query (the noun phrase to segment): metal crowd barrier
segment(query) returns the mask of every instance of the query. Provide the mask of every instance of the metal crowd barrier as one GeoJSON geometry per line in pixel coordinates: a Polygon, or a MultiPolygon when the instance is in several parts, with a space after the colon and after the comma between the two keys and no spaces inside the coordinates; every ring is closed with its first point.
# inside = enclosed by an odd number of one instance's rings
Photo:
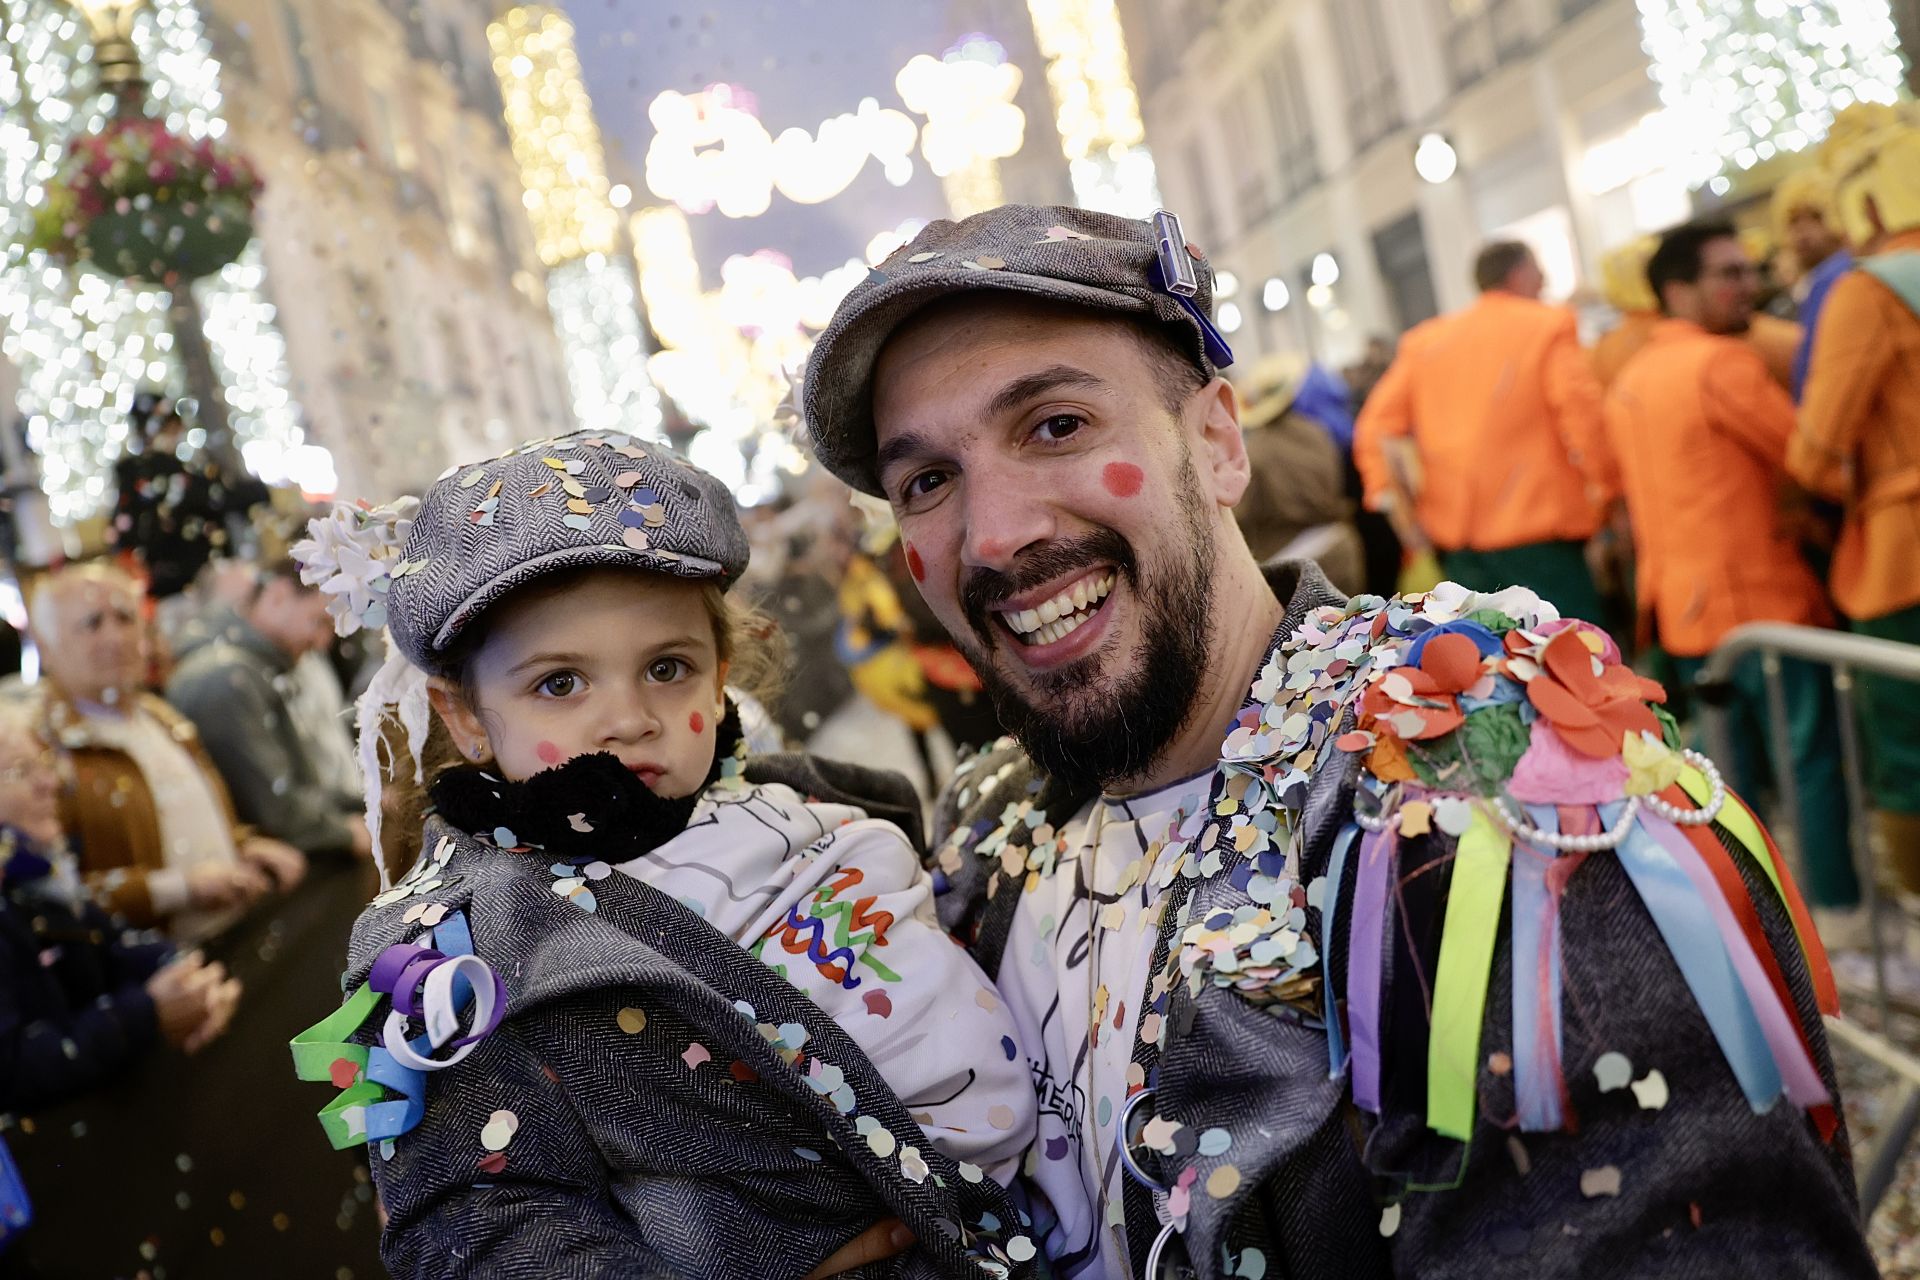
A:
{"type": "Polygon", "coordinates": [[[1864,1055],[1895,1075],[1898,1106],[1894,1120],[1883,1132],[1859,1180],[1863,1216],[1870,1217],[1891,1183],[1899,1161],[1920,1125],[1920,1060],[1890,1038],[1892,1008],[1886,973],[1885,941],[1880,923],[1880,896],[1870,837],[1869,806],[1858,729],[1856,678],[1860,672],[1920,683],[1920,646],[1783,623],[1757,623],[1735,628],[1707,658],[1697,679],[1709,752],[1724,768],[1732,758],[1727,711],[1735,665],[1751,654],[1759,655],[1767,696],[1768,751],[1779,804],[1769,823],[1776,831],[1792,831],[1796,871],[1803,871],[1808,833],[1798,831],[1798,782],[1792,766],[1781,659],[1790,658],[1830,668],[1852,833],[1851,848],[1869,918],[1876,1018],[1875,1030],[1841,1018],[1827,1018],[1830,1041],[1864,1055]]]}

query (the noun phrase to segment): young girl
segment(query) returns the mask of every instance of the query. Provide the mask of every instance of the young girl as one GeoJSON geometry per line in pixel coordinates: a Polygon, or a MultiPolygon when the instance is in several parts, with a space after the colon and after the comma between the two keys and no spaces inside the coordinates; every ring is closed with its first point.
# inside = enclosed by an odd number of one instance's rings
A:
{"type": "MultiPolygon", "coordinates": [[[[376,898],[355,928],[343,1009],[294,1041],[297,1068],[344,1090],[321,1117],[337,1145],[366,1140],[389,1221],[382,1252],[395,1274],[802,1276],[879,1219],[900,1217],[919,1242],[887,1275],[1024,1275],[1035,1248],[1002,1188],[1031,1139],[1036,1103],[1009,1019],[987,979],[936,924],[929,880],[901,827],[870,817],[855,797],[885,789],[886,776],[797,757],[745,758],[727,679],[748,660],[741,621],[724,594],[748,562],[731,495],[717,481],[652,444],[578,433],[445,474],[419,504],[380,513],[341,507],[295,553],[334,599],[339,630],[386,624],[396,653],[361,707],[362,761],[377,781],[381,710],[391,704],[419,761],[429,701],[460,761],[428,780],[431,802],[412,872],[376,898]]],[[[893,810],[917,830],[910,793],[893,810]]]]}

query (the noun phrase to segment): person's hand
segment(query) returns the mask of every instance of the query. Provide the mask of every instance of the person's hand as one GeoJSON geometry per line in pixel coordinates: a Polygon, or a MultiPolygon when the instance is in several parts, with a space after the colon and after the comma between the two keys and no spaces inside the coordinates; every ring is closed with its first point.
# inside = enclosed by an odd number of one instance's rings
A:
{"type": "MultiPolygon", "coordinates": [[[[242,982],[236,977],[228,976],[210,986],[205,993],[205,1014],[200,1024],[190,1032],[180,1046],[187,1055],[195,1054],[226,1031],[242,993],[242,982]]],[[[210,967],[224,975],[224,969],[217,964],[210,967]]]]}
{"type": "Polygon", "coordinates": [[[912,1246],[917,1238],[900,1220],[888,1218],[876,1223],[836,1251],[806,1276],[803,1280],[822,1280],[849,1272],[865,1265],[896,1256],[912,1246]]]}
{"type": "Polygon", "coordinates": [[[255,835],[243,842],[238,850],[242,860],[266,873],[281,892],[287,892],[299,884],[307,869],[307,857],[294,846],[270,837],[255,835]]]}
{"type": "Polygon", "coordinates": [[[192,868],[186,876],[189,899],[194,908],[204,910],[248,905],[267,892],[271,885],[266,873],[244,860],[232,862],[203,862],[192,868]]]}
{"type": "Polygon", "coordinates": [[[176,1048],[187,1049],[190,1043],[195,1050],[211,1036],[202,1036],[211,1015],[219,1015],[222,1002],[227,1006],[214,1032],[225,1026],[225,1017],[230,1017],[232,1000],[237,998],[237,982],[232,993],[224,989],[230,981],[223,966],[217,963],[208,964],[201,952],[196,951],[172,960],[154,973],[146,982],[145,989],[155,1008],[156,1019],[162,1036],[176,1048]]]}

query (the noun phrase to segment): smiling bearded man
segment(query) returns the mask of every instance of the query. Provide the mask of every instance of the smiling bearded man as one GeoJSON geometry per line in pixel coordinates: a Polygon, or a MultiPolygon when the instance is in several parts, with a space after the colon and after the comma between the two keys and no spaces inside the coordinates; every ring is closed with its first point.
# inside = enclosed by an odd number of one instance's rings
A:
{"type": "Polygon", "coordinates": [[[1311,564],[1257,565],[1231,515],[1250,478],[1233,393],[1216,371],[1233,357],[1210,321],[1212,272],[1167,214],[1147,224],[1079,210],[1012,206],[926,228],[850,293],[816,347],[806,383],[807,418],[819,458],[852,486],[891,501],[921,594],[980,674],[1016,739],[964,764],[942,803],[941,914],[996,979],[1020,1029],[1042,1116],[1025,1168],[1036,1228],[1057,1275],[1091,1276],[1488,1277],[1690,1274],[1870,1275],[1819,1010],[1833,1008],[1832,980],[1793,883],[1752,816],[1652,707],[1664,694],[1626,669],[1610,638],[1523,590],[1478,597],[1448,583],[1419,600],[1342,599],[1311,564]]]}

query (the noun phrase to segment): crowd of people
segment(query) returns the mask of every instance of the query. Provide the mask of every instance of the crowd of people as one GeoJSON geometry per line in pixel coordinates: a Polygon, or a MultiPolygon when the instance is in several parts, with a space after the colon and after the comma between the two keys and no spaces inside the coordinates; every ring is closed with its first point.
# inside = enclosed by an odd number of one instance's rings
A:
{"type": "MultiPolygon", "coordinates": [[[[1607,262],[1608,295],[1619,318],[1590,351],[1581,348],[1573,312],[1541,304],[1542,272],[1524,244],[1489,245],[1476,262],[1477,303],[1411,331],[1358,418],[1355,451],[1371,507],[1395,514],[1408,541],[1435,551],[1446,577],[1479,590],[1519,583],[1550,594],[1570,615],[1608,620],[1629,637],[1640,664],[1685,698],[1713,650],[1738,626],[1759,621],[1833,627],[1909,643],[1920,641],[1920,479],[1912,444],[1920,427],[1920,186],[1920,128],[1892,108],[1856,107],[1843,114],[1816,161],[1778,186],[1770,209],[1779,248],[1763,262],[1731,221],[1695,221],[1620,249],[1607,262]]],[[[1830,672],[1789,657],[1779,667],[1796,811],[1789,822],[1824,937],[1843,950],[1868,945],[1859,871],[1874,864],[1911,910],[1920,889],[1920,735],[1909,685],[1867,678],[1862,694],[1877,862],[1854,848],[1830,672]]],[[[1760,654],[1737,663],[1723,696],[1731,722],[1728,776],[1744,794],[1763,795],[1770,784],[1768,691],[1760,654]]],[[[1896,963],[1895,984],[1919,992],[1910,963],[1896,963]]],[[[1842,964],[1864,980],[1861,956],[1842,964]]]]}
{"type": "MultiPolygon", "coordinates": [[[[789,500],[744,513],[721,484],[649,441],[581,432],[453,467],[421,498],[312,511],[183,460],[184,420],[158,397],[136,405],[142,446],[122,464],[111,554],[27,582],[29,665],[0,702],[0,1274],[71,1276],[337,1275],[833,1275],[906,1252],[908,1274],[1122,1275],[1182,1252],[1205,1274],[1588,1276],[1601,1266],[1789,1265],[1797,1274],[1870,1275],[1820,1014],[1838,1006],[1820,939],[1855,947],[1864,928],[1829,687],[1811,666],[1784,668],[1806,905],[1758,824],[1767,693],[1756,668],[1733,678],[1734,756],[1715,765],[1683,745],[1684,694],[1707,654],[1738,624],[1777,619],[1920,643],[1920,129],[1858,114],[1775,202],[1789,285],[1775,296],[1731,223],[1689,222],[1609,261],[1619,323],[1589,348],[1524,244],[1491,244],[1474,264],[1480,299],[1344,371],[1279,357],[1242,372],[1207,316],[1210,269],[1172,230],[1081,211],[1012,206],[926,229],[855,288],[819,342],[804,389],[819,471],[789,500]],[[341,1090],[321,1119],[300,1076],[341,1090]]],[[[1910,694],[1875,685],[1868,696],[1878,838],[1888,875],[1920,901],[1920,734],[1910,694]]]]}

